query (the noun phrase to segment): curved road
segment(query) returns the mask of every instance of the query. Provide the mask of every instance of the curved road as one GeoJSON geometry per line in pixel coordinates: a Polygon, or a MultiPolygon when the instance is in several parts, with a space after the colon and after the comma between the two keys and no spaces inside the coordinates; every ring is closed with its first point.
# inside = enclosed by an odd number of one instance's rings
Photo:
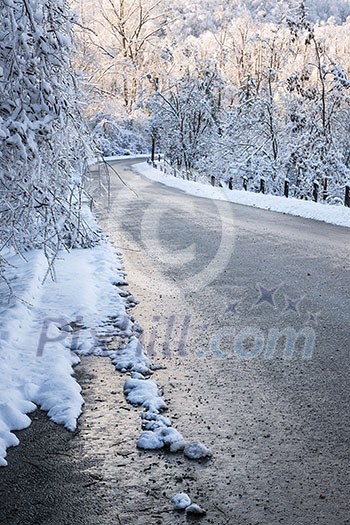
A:
{"type": "Polygon", "coordinates": [[[349,376],[350,251],[348,229],[233,204],[197,198],[147,179],[132,170],[133,160],[113,163],[111,203],[99,201],[98,212],[100,223],[123,253],[130,289],[141,302],[133,314],[145,329],[144,342],[154,362],[161,366],[154,376],[163,387],[173,425],[187,438],[199,439],[212,449],[213,457],[207,463],[194,464],[180,456],[136,451],[135,444],[139,431],[139,410],[127,405],[121,394],[123,380],[104,359],[86,360],[79,370],[87,404],[76,436],[52,424],[49,430],[40,412],[30,430],[22,432],[22,446],[9,451],[9,467],[0,471],[0,523],[84,523],[108,523],[153,525],[186,523],[185,516],[172,512],[170,499],[176,492],[185,491],[208,511],[202,524],[229,525],[344,525],[350,522],[349,413],[350,399],[349,376]],[[39,439],[48,463],[32,456],[39,439]],[[45,441],[54,439],[55,458],[45,451],[45,441]],[[13,479],[25,464],[27,471],[18,482],[13,479]],[[6,480],[13,489],[4,491],[6,480]]]}

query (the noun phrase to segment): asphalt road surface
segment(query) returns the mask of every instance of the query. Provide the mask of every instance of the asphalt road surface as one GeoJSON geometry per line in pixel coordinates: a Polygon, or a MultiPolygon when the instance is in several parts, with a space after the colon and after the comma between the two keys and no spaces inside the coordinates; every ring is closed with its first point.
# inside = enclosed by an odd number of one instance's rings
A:
{"type": "Polygon", "coordinates": [[[135,161],[113,163],[110,200],[102,195],[97,208],[100,224],[123,253],[130,290],[141,302],[132,313],[144,328],[144,343],[154,363],[162,366],[154,375],[163,388],[173,425],[188,439],[199,439],[211,449],[213,456],[207,463],[194,463],[180,455],[140,452],[134,446],[140,430],[140,410],[127,404],[122,396],[123,379],[104,358],[88,358],[76,369],[87,402],[77,432],[72,434],[46,420],[42,412],[35,413],[32,428],[19,433],[22,444],[8,452],[9,467],[0,470],[0,524],[92,524],[171,525],[187,523],[184,514],[173,512],[170,500],[175,493],[185,491],[208,512],[200,523],[219,525],[344,525],[350,523],[349,413],[350,399],[349,374],[350,253],[348,229],[233,204],[194,197],[142,177],[131,168],[135,161]]]}

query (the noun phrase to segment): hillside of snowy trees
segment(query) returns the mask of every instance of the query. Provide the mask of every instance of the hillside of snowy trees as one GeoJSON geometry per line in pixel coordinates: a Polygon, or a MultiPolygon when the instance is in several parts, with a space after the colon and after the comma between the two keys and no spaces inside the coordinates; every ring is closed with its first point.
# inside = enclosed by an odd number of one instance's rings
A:
{"type": "Polygon", "coordinates": [[[101,0],[74,3],[81,22],[77,32],[79,47],[75,65],[87,82],[87,97],[86,112],[98,143],[105,154],[149,152],[152,141],[169,164],[190,179],[202,174],[219,173],[219,178],[240,189],[244,181],[248,189],[257,189],[263,177],[267,192],[282,194],[285,181],[289,183],[294,195],[303,198],[311,198],[315,182],[321,186],[330,203],[343,200],[344,187],[349,179],[349,73],[350,5],[348,1],[310,0],[303,2],[290,0],[272,1],[211,0],[187,2],[180,0],[170,2],[143,0],[101,0]]]}

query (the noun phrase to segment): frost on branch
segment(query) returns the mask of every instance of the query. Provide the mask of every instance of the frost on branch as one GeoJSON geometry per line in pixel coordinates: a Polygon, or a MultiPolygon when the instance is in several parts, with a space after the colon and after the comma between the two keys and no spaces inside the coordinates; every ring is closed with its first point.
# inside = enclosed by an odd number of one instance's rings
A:
{"type": "Polygon", "coordinates": [[[95,234],[88,231],[80,216],[82,189],[82,177],[85,169],[86,149],[84,142],[84,128],[79,113],[74,75],[70,64],[71,36],[70,13],[64,0],[3,0],[0,5],[0,202],[0,250],[6,247],[13,247],[19,251],[31,248],[44,248],[49,261],[53,259],[60,247],[70,248],[90,244],[95,234]]]}

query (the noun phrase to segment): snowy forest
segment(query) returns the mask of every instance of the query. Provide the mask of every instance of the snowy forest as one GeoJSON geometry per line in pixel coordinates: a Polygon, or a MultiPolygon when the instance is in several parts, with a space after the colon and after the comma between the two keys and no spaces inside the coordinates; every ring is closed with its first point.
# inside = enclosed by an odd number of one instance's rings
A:
{"type": "MultiPolygon", "coordinates": [[[[189,179],[195,179],[200,175],[215,176],[219,183],[258,191],[262,179],[267,192],[282,195],[286,179],[294,196],[311,199],[315,183],[322,188],[325,202],[343,204],[344,190],[350,178],[349,58],[350,36],[350,2],[346,0],[270,1],[244,0],[203,0],[166,2],[162,0],[34,0],[2,0],[0,7],[1,24],[0,43],[0,208],[1,212],[0,235],[2,246],[24,251],[27,247],[44,247],[49,261],[54,261],[58,248],[89,245],[94,242],[95,234],[89,230],[80,213],[88,158],[98,150],[103,155],[149,153],[153,143],[154,151],[162,154],[170,167],[189,179]]],[[[0,271],[6,264],[1,248],[0,271]]]]}
{"type": "Polygon", "coordinates": [[[75,65],[86,81],[88,89],[87,113],[99,144],[105,154],[137,152],[149,152],[153,141],[157,151],[163,153],[167,162],[189,180],[201,174],[214,175],[221,181],[230,181],[230,187],[258,189],[262,178],[267,192],[282,194],[286,179],[294,196],[311,199],[315,183],[321,186],[325,198],[332,203],[343,202],[344,188],[349,179],[349,73],[350,5],[349,1],[226,1],[212,0],[188,2],[181,0],[171,2],[140,0],[105,0],[79,3],[76,7],[82,22],[78,32],[79,48],[75,65]]]}

